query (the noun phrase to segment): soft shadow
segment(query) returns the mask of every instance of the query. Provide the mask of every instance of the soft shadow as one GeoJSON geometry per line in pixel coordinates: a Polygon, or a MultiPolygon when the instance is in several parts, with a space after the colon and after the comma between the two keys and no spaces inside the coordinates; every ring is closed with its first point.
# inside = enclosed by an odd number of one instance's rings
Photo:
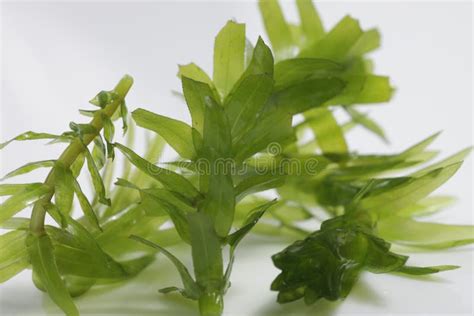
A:
{"type": "Polygon", "coordinates": [[[371,305],[380,306],[385,306],[383,297],[379,295],[377,291],[372,288],[366,280],[360,279],[354,286],[352,290],[349,295],[352,300],[362,303],[371,305]]]}
{"type": "Polygon", "coordinates": [[[258,315],[265,316],[304,316],[308,315],[329,316],[334,315],[334,314],[341,303],[341,301],[332,302],[325,300],[321,300],[310,306],[304,304],[303,300],[299,300],[295,302],[284,304],[278,304],[273,300],[263,304],[263,307],[259,310],[258,315]]]}

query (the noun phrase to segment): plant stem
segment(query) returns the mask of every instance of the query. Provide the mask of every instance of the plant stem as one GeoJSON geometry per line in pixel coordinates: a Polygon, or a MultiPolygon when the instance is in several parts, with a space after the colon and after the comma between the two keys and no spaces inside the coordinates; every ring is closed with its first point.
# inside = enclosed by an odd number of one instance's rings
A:
{"type": "MultiPolygon", "coordinates": [[[[77,158],[85,149],[97,136],[103,128],[103,123],[102,114],[111,117],[119,107],[133,84],[133,79],[131,76],[125,75],[115,87],[114,91],[119,97],[94,115],[90,125],[94,127],[96,131],[95,133],[85,135],[82,141],[78,138],[74,139],[57,160],[59,162],[67,168],[71,166],[77,158]]],[[[51,187],[51,191],[45,196],[34,204],[30,224],[30,230],[32,234],[39,236],[45,233],[44,227],[44,223],[46,212],[45,205],[50,202],[54,194],[54,186],[55,182],[54,175],[54,167],[49,173],[44,183],[47,186],[51,187]]]]}
{"type": "Polygon", "coordinates": [[[204,292],[199,299],[199,308],[201,316],[218,316],[222,315],[223,309],[223,298],[221,292],[204,292]]]}

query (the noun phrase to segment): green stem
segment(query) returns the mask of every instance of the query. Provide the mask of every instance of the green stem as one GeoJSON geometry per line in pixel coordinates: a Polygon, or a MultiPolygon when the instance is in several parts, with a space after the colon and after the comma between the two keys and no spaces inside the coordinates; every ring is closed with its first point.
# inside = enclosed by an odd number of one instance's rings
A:
{"type": "Polygon", "coordinates": [[[199,308],[201,316],[220,316],[223,311],[223,295],[219,292],[204,292],[199,298],[199,308]]]}
{"type": "MultiPolygon", "coordinates": [[[[84,150],[97,136],[103,128],[103,123],[102,114],[111,117],[118,108],[130,89],[133,83],[133,79],[131,76],[125,75],[115,87],[114,91],[119,97],[100,111],[98,111],[90,123],[95,128],[96,133],[85,135],[82,141],[78,139],[73,140],[60,156],[58,162],[62,163],[67,168],[69,168],[84,150]]],[[[52,188],[51,189],[50,193],[45,196],[34,204],[30,224],[30,230],[32,234],[39,236],[45,233],[44,228],[44,223],[46,212],[45,205],[50,202],[54,194],[54,186],[55,182],[54,177],[54,167],[49,173],[44,183],[44,184],[52,188]]]]}

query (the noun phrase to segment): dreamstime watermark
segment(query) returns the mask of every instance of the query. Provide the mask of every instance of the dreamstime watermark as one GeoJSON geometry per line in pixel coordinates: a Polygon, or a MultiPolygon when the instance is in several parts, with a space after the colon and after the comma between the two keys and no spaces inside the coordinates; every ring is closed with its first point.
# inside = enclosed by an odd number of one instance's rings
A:
{"type": "MultiPolygon", "coordinates": [[[[237,176],[243,176],[248,174],[281,176],[285,175],[300,176],[304,175],[309,176],[316,175],[319,170],[319,160],[315,157],[289,157],[283,154],[283,149],[280,143],[274,142],[268,145],[266,149],[266,153],[252,157],[241,163],[232,158],[221,158],[211,159],[202,157],[193,162],[189,161],[179,161],[165,164],[177,167],[183,175],[211,175],[219,174],[237,176]]],[[[168,170],[149,163],[147,167],[150,174],[160,174],[168,170]]]]}

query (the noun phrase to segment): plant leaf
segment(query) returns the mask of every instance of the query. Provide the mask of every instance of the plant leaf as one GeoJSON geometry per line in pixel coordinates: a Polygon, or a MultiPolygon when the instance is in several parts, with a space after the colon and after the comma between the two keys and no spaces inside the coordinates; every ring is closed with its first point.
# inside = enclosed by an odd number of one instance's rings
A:
{"type": "Polygon", "coordinates": [[[244,70],[245,33],[245,24],[236,23],[232,21],[228,21],[215,38],[214,49],[214,62],[213,81],[222,98],[224,98],[231,90],[236,81],[239,79],[244,70]]]}
{"type": "Polygon", "coordinates": [[[154,131],[164,138],[169,145],[181,156],[188,159],[193,159],[196,155],[192,139],[192,131],[190,126],[183,122],[153,113],[143,109],[137,109],[131,114],[138,126],[154,131]]]}
{"type": "Polygon", "coordinates": [[[308,42],[315,42],[319,40],[324,36],[325,32],[320,17],[313,4],[312,0],[296,0],[296,3],[301,22],[302,28],[307,41],[308,42]]]}
{"type": "Polygon", "coordinates": [[[190,181],[181,175],[169,170],[161,168],[142,158],[135,153],[130,149],[116,142],[114,146],[120,150],[127,158],[130,162],[143,172],[150,176],[164,185],[168,189],[177,193],[192,201],[193,201],[202,195],[197,190],[190,181]]]}
{"type": "Polygon", "coordinates": [[[102,230],[100,226],[99,221],[89,201],[83,192],[78,181],[77,180],[73,178],[73,185],[74,191],[77,197],[82,210],[85,216],[88,220],[90,224],[94,225],[98,230],[102,230]]]}
{"type": "Polygon", "coordinates": [[[359,112],[353,108],[349,107],[344,108],[354,121],[358,124],[362,126],[376,135],[380,137],[383,141],[387,142],[388,141],[382,128],[374,121],[367,116],[367,114],[363,114],[359,112]]]}
{"type": "Polygon", "coordinates": [[[305,113],[305,117],[310,120],[310,125],[314,133],[315,133],[317,142],[324,154],[344,154],[348,153],[348,149],[344,134],[330,110],[326,108],[317,108],[305,113]]]}
{"type": "Polygon", "coordinates": [[[73,182],[74,184],[74,179],[70,170],[60,163],[58,162],[54,165],[55,203],[62,215],[70,215],[72,211],[73,200],[74,194],[74,189],[73,182]]]}
{"type": "Polygon", "coordinates": [[[162,253],[174,264],[178,271],[181,277],[186,294],[186,296],[190,298],[195,299],[199,298],[201,290],[190,274],[188,270],[184,264],[177,258],[172,254],[162,247],[145,239],[134,235],[129,236],[131,239],[142,243],[150,247],[157,249],[162,253]]]}
{"type": "Polygon", "coordinates": [[[285,59],[292,57],[294,48],[293,36],[292,36],[290,28],[285,19],[282,11],[277,0],[259,0],[259,6],[265,28],[269,38],[277,60],[285,59]]]}
{"type": "Polygon", "coordinates": [[[208,292],[218,291],[222,288],[223,262],[220,241],[214,229],[213,223],[208,215],[202,212],[198,212],[188,214],[188,220],[194,269],[197,284],[203,289],[208,292]]]}
{"type": "Polygon", "coordinates": [[[28,173],[39,168],[42,168],[53,167],[55,163],[55,160],[44,160],[46,161],[41,161],[33,162],[26,164],[10,172],[3,177],[0,181],[2,181],[8,178],[28,173]]]}
{"type": "Polygon", "coordinates": [[[468,225],[453,225],[414,221],[414,220],[397,216],[393,216],[378,222],[378,233],[384,238],[404,245],[432,249],[441,249],[455,247],[464,245],[474,243],[474,226],[468,225]]]}
{"type": "Polygon", "coordinates": [[[200,67],[193,63],[188,63],[190,64],[183,65],[179,65],[179,68],[178,77],[182,79],[187,78],[191,79],[195,81],[202,82],[206,84],[211,87],[213,86],[213,83],[209,76],[207,75],[205,71],[200,68],[200,67]]]}
{"type": "Polygon", "coordinates": [[[29,246],[29,250],[30,258],[34,273],[36,274],[47,292],[53,301],[64,311],[66,315],[71,316],[79,315],[79,312],[74,304],[60,275],[55,261],[55,257],[53,251],[53,247],[50,239],[46,234],[39,236],[34,236],[30,235],[29,246]]]}
{"type": "Polygon", "coordinates": [[[12,142],[15,141],[38,140],[39,139],[55,139],[60,137],[60,135],[56,135],[47,133],[37,133],[32,131],[28,131],[26,132],[21,134],[3,143],[0,143],[0,150],[1,150],[12,142]]]}
{"type": "Polygon", "coordinates": [[[26,207],[40,199],[44,196],[51,192],[51,188],[45,185],[38,186],[37,184],[32,184],[31,186],[27,186],[26,188],[4,201],[0,206],[0,224],[7,220],[26,207]]]}
{"type": "Polygon", "coordinates": [[[459,266],[449,265],[443,265],[439,266],[422,267],[404,266],[400,268],[399,268],[397,272],[398,272],[411,275],[417,275],[415,276],[422,275],[438,273],[443,271],[447,271],[454,270],[460,268],[459,266]]]}
{"type": "Polygon", "coordinates": [[[26,241],[27,231],[16,230],[0,235],[0,249],[2,249],[0,256],[0,284],[8,280],[29,266],[29,260],[26,245],[26,241]]]}
{"type": "Polygon", "coordinates": [[[90,174],[95,192],[97,193],[99,202],[105,205],[110,206],[111,206],[111,201],[106,196],[105,187],[101,177],[99,171],[91,154],[86,147],[84,151],[86,157],[88,170],[90,174]]]}

